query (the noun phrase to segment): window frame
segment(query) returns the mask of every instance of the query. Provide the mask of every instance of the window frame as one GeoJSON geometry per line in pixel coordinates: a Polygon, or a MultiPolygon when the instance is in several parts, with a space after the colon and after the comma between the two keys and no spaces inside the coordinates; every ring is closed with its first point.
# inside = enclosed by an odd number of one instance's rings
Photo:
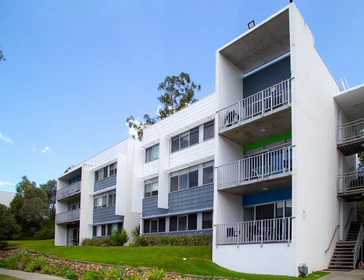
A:
{"type": "Polygon", "coordinates": [[[187,148],[200,143],[200,125],[189,130],[172,137],[171,142],[171,153],[173,153],[187,148]],[[195,135],[196,133],[197,137],[197,143],[195,139],[192,144],[191,141],[191,134],[195,135]],[[187,143],[185,144],[187,145],[182,147],[182,139],[185,138],[186,138],[187,143]],[[176,145],[178,142],[178,147],[176,147],[176,145]]]}
{"type": "Polygon", "coordinates": [[[117,162],[113,162],[115,163],[110,164],[99,169],[95,171],[95,182],[97,182],[107,178],[113,176],[117,174],[117,162]]]}
{"type": "Polygon", "coordinates": [[[144,181],[144,198],[155,197],[153,196],[158,196],[158,187],[159,189],[158,181],[158,177],[157,177],[144,181]],[[147,190],[147,185],[150,185],[151,187],[151,189],[148,193],[147,190]],[[155,184],[157,185],[157,189],[155,190],[153,190],[153,184],[155,184]]]}
{"type": "Polygon", "coordinates": [[[215,120],[211,120],[213,121],[210,121],[206,123],[204,123],[203,128],[203,141],[206,141],[214,138],[215,136],[215,120]],[[209,128],[212,127],[212,136],[206,137],[206,128],[209,128]]]}
{"type": "Polygon", "coordinates": [[[110,207],[116,205],[116,190],[112,190],[112,191],[102,193],[94,196],[94,202],[93,209],[96,209],[110,207]],[[112,200],[110,205],[110,195],[112,200]],[[103,198],[107,197],[106,198],[106,199],[103,198]]]}
{"type": "Polygon", "coordinates": [[[159,159],[159,144],[160,143],[156,144],[148,148],[146,148],[145,159],[145,163],[148,163],[153,161],[159,159]],[[157,154],[158,155],[154,158],[152,158],[153,152],[156,149],[158,149],[157,154]]]}

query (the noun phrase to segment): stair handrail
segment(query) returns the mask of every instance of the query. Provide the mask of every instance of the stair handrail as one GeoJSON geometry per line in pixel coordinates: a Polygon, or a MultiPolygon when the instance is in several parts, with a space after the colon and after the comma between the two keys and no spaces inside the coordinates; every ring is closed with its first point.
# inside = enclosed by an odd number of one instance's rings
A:
{"type": "Polygon", "coordinates": [[[364,236],[364,232],[363,223],[361,223],[360,226],[360,228],[357,239],[356,240],[355,246],[353,250],[353,269],[355,269],[357,260],[358,260],[359,255],[363,242],[364,236]]]}
{"type": "Polygon", "coordinates": [[[327,253],[329,251],[332,244],[334,238],[337,231],[340,227],[340,225],[337,225],[335,229],[329,245],[327,249],[326,248],[325,253],[327,253]]]}
{"type": "Polygon", "coordinates": [[[349,215],[345,226],[344,229],[346,229],[349,224],[350,220],[353,210],[355,210],[355,207],[352,207],[350,211],[350,214],[349,215]]]}

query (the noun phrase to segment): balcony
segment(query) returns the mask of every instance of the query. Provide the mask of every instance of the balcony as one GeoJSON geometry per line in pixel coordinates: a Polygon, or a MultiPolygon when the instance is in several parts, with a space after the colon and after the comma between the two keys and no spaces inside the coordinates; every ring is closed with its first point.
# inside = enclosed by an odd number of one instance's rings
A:
{"type": "Polygon", "coordinates": [[[263,128],[268,131],[263,137],[278,135],[291,130],[291,113],[290,109],[291,99],[291,91],[290,78],[243,99],[233,104],[218,111],[218,130],[220,134],[239,144],[247,144],[261,140],[259,137],[263,128]]]}
{"type": "Polygon", "coordinates": [[[360,152],[364,151],[364,119],[360,119],[338,126],[337,129],[337,145],[339,150],[346,156],[352,155],[360,152]]]}
{"type": "Polygon", "coordinates": [[[73,210],[57,214],[56,215],[56,224],[68,223],[69,222],[78,221],[80,218],[80,209],[75,209],[77,210],[73,210]]]}
{"type": "Polygon", "coordinates": [[[364,171],[356,171],[352,172],[338,175],[338,183],[337,196],[345,201],[357,201],[364,200],[364,171]]]}
{"type": "Polygon", "coordinates": [[[285,147],[265,152],[261,154],[255,155],[230,163],[217,167],[218,181],[218,190],[228,189],[233,187],[256,183],[263,181],[272,180],[291,175],[292,167],[292,146],[288,147],[285,147]]]}
{"type": "Polygon", "coordinates": [[[216,224],[216,245],[228,245],[251,244],[260,244],[262,245],[268,243],[291,243],[292,221],[292,217],[287,217],[285,218],[280,218],[261,220],[238,222],[223,224],[216,224]]]}
{"type": "Polygon", "coordinates": [[[79,180],[69,185],[68,187],[57,190],[57,195],[56,193],[57,200],[61,200],[65,198],[67,198],[76,194],[80,192],[81,186],[81,181],[79,180]]]}

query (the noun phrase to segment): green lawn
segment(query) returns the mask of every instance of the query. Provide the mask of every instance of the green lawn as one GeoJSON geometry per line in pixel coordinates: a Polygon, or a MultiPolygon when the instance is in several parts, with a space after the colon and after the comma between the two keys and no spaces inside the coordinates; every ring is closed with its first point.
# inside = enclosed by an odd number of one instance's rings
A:
{"type": "MultiPolygon", "coordinates": [[[[11,245],[18,245],[39,252],[63,258],[109,264],[120,264],[136,267],[155,267],[162,268],[168,272],[175,272],[183,274],[187,274],[213,276],[221,276],[237,278],[241,278],[247,280],[261,280],[270,279],[274,280],[283,279],[298,279],[294,277],[280,276],[269,276],[246,274],[234,272],[223,268],[211,262],[212,251],[212,247],[178,246],[165,246],[143,247],[94,247],[72,246],[54,246],[53,240],[45,240],[43,241],[18,241],[10,242],[11,245]],[[188,259],[183,262],[183,258],[188,259]]],[[[317,279],[328,273],[316,272],[305,279],[317,279]]]]}
{"type": "Polygon", "coordinates": [[[22,280],[19,278],[17,278],[6,275],[0,274],[0,280],[22,280]]]}

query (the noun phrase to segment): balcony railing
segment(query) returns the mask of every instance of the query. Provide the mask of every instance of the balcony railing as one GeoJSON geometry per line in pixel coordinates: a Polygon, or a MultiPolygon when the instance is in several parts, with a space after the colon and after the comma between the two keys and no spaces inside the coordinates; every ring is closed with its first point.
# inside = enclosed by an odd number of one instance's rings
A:
{"type": "Polygon", "coordinates": [[[71,184],[67,187],[57,190],[57,200],[64,199],[62,198],[68,197],[80,191],[81,187],[81,181],[77,181],[71,184]]]}
{"type": "Polygon", "coordinates": [[[216,224],[216,245],[231,245],[248,244],[279,243],[284,242],[291,243],[292,221],[292,217],[287,217],[285,218],[280,218],[261,220],[220,224],[216,224]]]}
{"type": "Polygon", "coordinates": [[[361,119],[354,121],[341,125],[337,127],[337,144],[345,144],[349,142],[357,140],[364,139],[364,119],[361,119]]]}
{"type": "Polygon", "coordinates": [[[356,171],[348,173],[338,175],[338,187],[337,192],[340,193],[345,193],[358,190],[358,189],[363,188],[364,188],[364,170],[360,171],[356,171]]]}
{"type": "Polygon", "coordinates": [[[219,132],[220,132],[230,127],[238,126],[240,123],[245,121],[253,117],[260,116],[264,115],[281,107],[284,105],[287,105],[291,103],[291,94],[290,79],[288,79],[261,91],[239,101],[229,106],[222,109],[218,112],[218,118],[219,132]]]}
{"type": "Polygon", "coordinates": [[[73,210],[57,214],[56,217],[56,222],[57,224],[69,222],[75,221],[80,219],[80,209],[75,209],[77,210],[73,210]]]}
{"type": "Polygon", "coordinates": [[[292,169],[292,146],[277,149],[253,156],[217,167],[218,173],[218,189],[222,189],[245,184],[253,180],[261,180],[274,175],[280,175],[285,173],[289,174],[292,169]]]}

